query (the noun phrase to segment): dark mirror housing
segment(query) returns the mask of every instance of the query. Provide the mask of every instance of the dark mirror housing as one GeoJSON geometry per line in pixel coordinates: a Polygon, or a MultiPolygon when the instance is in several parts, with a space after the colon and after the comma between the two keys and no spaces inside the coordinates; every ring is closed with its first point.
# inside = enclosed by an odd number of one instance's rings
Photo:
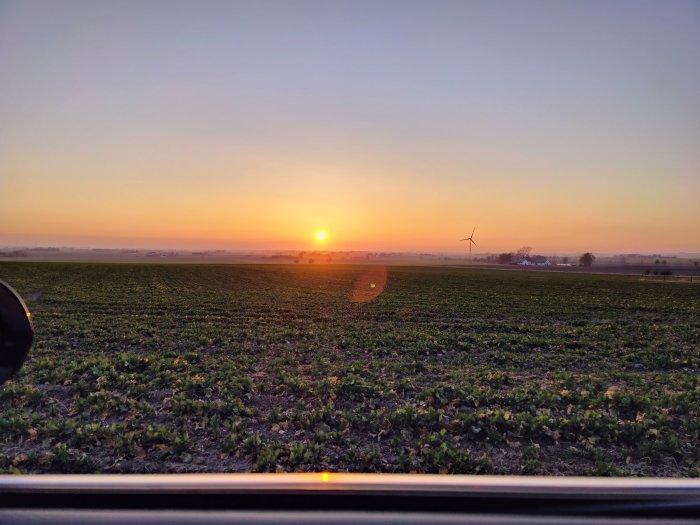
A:
{"type": "Polygon", "coordinates": [[[25,360],[33,340],[33,329],[29,312],[20,296],[7,284],[0,280],[0,384],[4,383],[20,369],[25,360]]]}

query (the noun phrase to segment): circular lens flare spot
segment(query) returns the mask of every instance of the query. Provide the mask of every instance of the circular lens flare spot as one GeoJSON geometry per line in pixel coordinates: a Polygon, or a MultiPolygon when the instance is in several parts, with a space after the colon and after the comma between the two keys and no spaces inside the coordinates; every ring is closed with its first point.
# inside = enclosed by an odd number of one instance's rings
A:
{"type": "Polygon", "coordinates": [[[352,298],[352,302],[368,302],[374,300],[384,291],[387,281],[387,271],[385,266],[375,266],[363,270],[356,279],[353,287],[352,298]]]}

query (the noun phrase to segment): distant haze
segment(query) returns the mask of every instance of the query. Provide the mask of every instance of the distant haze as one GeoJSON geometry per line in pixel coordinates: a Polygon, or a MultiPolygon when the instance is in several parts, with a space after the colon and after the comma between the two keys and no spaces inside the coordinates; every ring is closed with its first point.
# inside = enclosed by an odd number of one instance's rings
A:
{"type": "Polygon", "coordinates": [[[380,250],[453,252],[468,246],[458,241],[476,227],[477,253],[496,252],[532,246],[535,252],[700,252],[700,6],[699,2],[449,1],[364,1],[100,2],[60,1],[4,1],[0,10],[0,245],[61,245],[172,248],[380,250]],[[328,233],[325,243],[314,240],[318,230],[328,233]]]}

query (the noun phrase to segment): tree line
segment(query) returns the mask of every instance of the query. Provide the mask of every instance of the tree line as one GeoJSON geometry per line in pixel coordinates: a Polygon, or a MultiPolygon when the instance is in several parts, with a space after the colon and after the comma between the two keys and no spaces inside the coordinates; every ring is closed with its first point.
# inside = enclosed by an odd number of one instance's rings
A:
{"type": "MultiPolygon", "coordinates": [[[[499,264],[518,264],[525,260],[529,260],[530,258],[531,247],[524,247],[515,252],[505,252],[498,255],[496,259],[499,264]]],[[[579,265],[588,267],[592,266],[595,261],[595,255],[590,252],[586,252],[580,256],[578,261],[579,265]]],[[[569,257],[562,257],[562,264],[569,264],[569,257]]]]}

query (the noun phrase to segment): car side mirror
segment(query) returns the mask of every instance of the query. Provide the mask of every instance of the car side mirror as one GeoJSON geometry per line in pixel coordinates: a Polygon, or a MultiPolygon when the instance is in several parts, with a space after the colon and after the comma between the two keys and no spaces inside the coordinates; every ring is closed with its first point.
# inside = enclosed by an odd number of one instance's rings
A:
{"type": "Polygon", "coordinates": [[[14,375],[21,367],[25,360],[33,340],[33,329],[29,312],[19,295],[8,285],[0,279],[0,384],[4,383],[14,375]]]}

